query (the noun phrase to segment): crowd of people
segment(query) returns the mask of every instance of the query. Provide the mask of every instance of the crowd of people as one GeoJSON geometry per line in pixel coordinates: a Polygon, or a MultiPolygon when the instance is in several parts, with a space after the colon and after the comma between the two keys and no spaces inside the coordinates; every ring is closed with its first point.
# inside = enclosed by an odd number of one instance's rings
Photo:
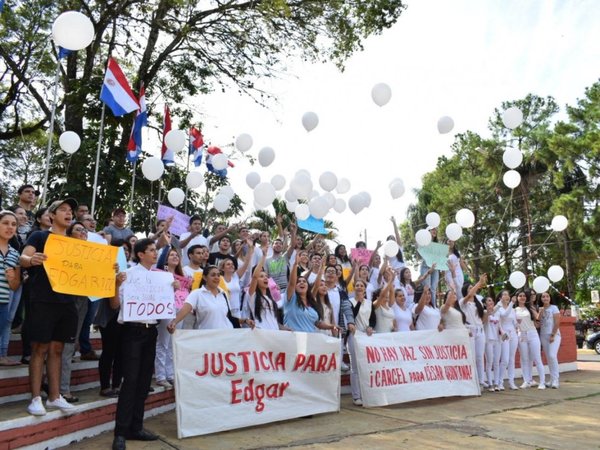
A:
{"type": "MultiPolygon", "coordinates": [[[[486,274],[473,284],[469,268],[454,242],[449,241],[448,270],[441,274],[435,265],[423,261],[417,278],[405,264],[397,223],[392,216],[393,233],[386,238],[400,245],[397,255],[380,257],[382,242],[378,242],[368,261],[353,260],[346,246],[340,243],[332,250],[320,234],[306,241],[294,221],[286,228],[278,215],[276,230],[252,230],[244,223],[206,225],[198,214],[190,217],[188,231],[178,236],[171,232],[171,219],[158,221],[154,230],[131,230],[127,225],[127,212],[117,207],[104,227],[99,229],[87,206],[72,199],[58,200],[36,210],[36,190],[29,184],[18,189],[18,202],[0,214],[0,366],[29,364],[32,399],[27,409],[31,415],[45,415],[47,407],[70,411],[78,400],[70,390],[72,361],[78,347],[82,359],[98,360],[101,396],[118,398],[114,448],[125,448],[126,439],[153,440],[156,436],[143,428],[144,403],[154,375],[157,386],[172,388],[176,379],[170,337],[177,328],[212,329],[251,328],[318,333],[339,337],[342,354],[349,353],[350,367],[342,362],[342,371],[350,371],[353,404],[362,405],[354,335],[424,330],[466,329],[471,339],[480,386],[492,392],[505,390],[504,379],[508,378],[508,387],[515,390],[515,352],[519,348],[524,382],[519,387],[559,388],[558,355],[560,343],[560,314],[548,292],[502,290],[494,299],[488,295],[486,274]],[[45,243],[51,233],[124,248],[129,268],[116,276],[117,294],[112,298],[97,300],[54,292],[43,268],[45,243]],[[121,308],[124,282],[136,271],[165,271],[173,274],[176,315],[172,320],[125,321],[121,308]],[[7,357],[11,328],[20,328],[24,352],[20,361],[7,357]],[[89,338],[91,324],[101,332],[102,350],[100,357],[92,350],[89,338]],[[541,355],[543,349],[549,366],[550,380],[546,380],[541,355]],[[200,278],[200,287],[193,289],[194,279],[200,278]],[[538,382],[533,379],[533,365],[538,373],[538,382]],[[48,397],[45,406],[42,400],[43,389],[48,397]]],[[[365,242],[356,242],[355,248],[366,248],[365,242]]],[[[429,230],[437,243],[437,229],[429,230]]]]}

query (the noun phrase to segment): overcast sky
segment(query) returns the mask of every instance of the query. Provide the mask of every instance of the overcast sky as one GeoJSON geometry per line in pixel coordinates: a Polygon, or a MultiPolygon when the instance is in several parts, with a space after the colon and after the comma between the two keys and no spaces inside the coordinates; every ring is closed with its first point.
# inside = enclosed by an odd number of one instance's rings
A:
{"type": "Polygon", "coordinates": [[[247,204],[247,214],[252,213],[253,193],[244,180],[248,171],[256,170],[266,182],[275,174],[283,175],[288,183],[299,168],[309,170],[317,187],[320,173],[329,170],[352,181],[352,190],[341,197],[346,200],[354,193],[367,190],[372,196],[372,206],[359,214],[330,212],[327,217],[338,225],[340,242],[353,247],[363,229],[368,228],[369,248],[392,232],[389,218],[393,213],[399,222],[405,219],[407,207],[414,200],[413,189],[420,187],[423,174],[434,169],[438,157],[449,153],[454,134],[470,130],[488,137],[487,122],[493,111],[502,101],[520,99],[530,93],[554,96],[564,112],[565,103],[573,104],[600,75],[600,7],[597,1],[527,1],[407,0],[408,7],[393,28],[365,41],[365,51],[356,54],[349,60],[343,74],[331,64],[313,65],[292,61],[284,78],[264,86],[280,98],[267,109],[236,93],[217,93],[201,98],[197,107],[202,115],[204,137],[215,145],[231,143],[237,134],[247,132],[254,138],[254,145],[250,151],[255,157],[263,146],[275,148],[276,160],[267,168],[238,161],[236,167],[229,172],[233,189],[247,204]],[[372,86],[379,82],[386,82],[392,89],[392,101],[382,108],[374,105],[370,95],[372,86]],[[404,180],[407,192],[401,199],[393,200],[387,184],[397,176],[404,180]],[[318,127],[308,134],[300,123],[305,111],[316,111],[320,120],[318,127]],[[454,119],[455,128],[449,135],[439,135],[436,126],[438,118],[446,114],[454,119]]]}

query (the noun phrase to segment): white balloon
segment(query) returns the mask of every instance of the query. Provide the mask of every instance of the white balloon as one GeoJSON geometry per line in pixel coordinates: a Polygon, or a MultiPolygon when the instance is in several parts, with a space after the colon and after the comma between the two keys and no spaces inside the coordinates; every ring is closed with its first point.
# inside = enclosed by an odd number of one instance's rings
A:
{"type": "Polygon", "coordinates": [[[388,103],[391,99],[392,93],[390,86],[384,83],[379,83],[374,85],[372,89],[371,94],[374,103],[381,107],[388,103]]]}
{"type": "Polygon", "coordinates": [[[394,178],[388,185],[388,187],[391,191],[392,186],[398,182],[404,183],[402,179],[397,177],[398,178],[394,178]]]}
{"type": "Polygon", "coordinates": [[[309,132],[316,128],[319,122],[319,119],[316,113],[312,112],[306,112],[302,117],[302,124],[306,130],[307,131],[309,132]]]}
{"type": "Polygon", "coordinates": [[[534,291],[539,294],[547,291],[550,286],[550,282],[546,277],[542,276],[539,276],[534,279],[532,285],[534,291]]]}
{"type": "Polygon", "coordinates": [[[348,202],[348,206],[350,209],[354,214],[358,214],[364,207],[364,203],[363,205],[364,198],[357,194],[350,197],[348,202]]]}
{"type": "Polygon", "coordinates": [[[88,46],[92,41],[94,37],[94,27],[90,19],[82,13],[75,11],[66,11],[58,16],[54,22],[52,28],[52,33],[53,39],[56,45],[72,51],[80,50],[88,46]]]}
{"type": "Polygon", "coordinates": [[[269,147],[264,147],[259,151],[258,156],[258,160],[261,166],[266,167],[267,167],[271,164],[272,164],[275,158],[275,152],[273,148],[269,147]]]}
{"type": "Polygon", "coordinates": [[[177,152],[181,151],[186,145],[187,136],[185,132],[182,130],[177,129],[173,129],[167,133],[164,137],[164,141],[167,148],[172,151],[177,152]]]}
{"type": "Polygon", "coordinates": [[[249,172],[246,176],[246,182],[248,186],[252,189],[253,189],[261,182],[261,178],[259,174],[257,172],[251,171],[253,172],[249,172]]]}
{"type": "Polygon", "coordinates": [[[425,247],[429,245],[432,241],[432,237],[430,232],[428,230],[422,229],[417,231],[415,235],[415,239],[417,243],[420,247],[425,247]]]}
{"type": "Polygon", "coordinates": [[[188,173],[186,177],[186,185],[187,185],[189,189],[193,189],[197,188],[201,186],[203,182],[203,174],[199,172],[193,171],[189,173],[188,173]]]}
{"type": "Polygon", "coordinates": [[[554,265],[549,268],[547,273],[550,280],[554,282],[558,282],[562,280],[564,276],[564,271],[561,266],[555,265],[554,265]]]}
{"type": "Polygon", "coordinates": [[[335,196],[330,192],[327,192],[321,196],[327,202],[328,208],[333,208],[335,204],[336,200],[335,196]]]}
{"type": "Polygon", "coordinates": [[[79,149],[81,144],[81,140],[79,136],[75,132],[71,131],[65,131],[60,135],[59,140],[59,144],[62,150],[69,154],[73,154],[79,149]]]}
{"type": "Polygon", "coordinates": [[[235,145],[238,150],[243,153],[247,151],[251,148],[253,144],[253,140],[251,136],[249,134],[243,133],[236,138],[235,145]]]}
{"type": "Polygon", "coordinates": [[[229,208],[230,204],[230,200],[227,196],[222,194],[219,194],[214,197],[213,202],[213,206],[218,212],[223,213],[229,208]]]}
{"type": "Polygon", "coordinates": [[[452,118],[448,116],[443,116],[438,120],[437,125],[438,130],[440,134],[446,134],[450,132],[454,127],[454,122],[452,118]]]}
{"type": "Polygon", "coordinates": [[[439,226],[441,219],[438,213],[434,212],[429,212],[431,213],[428,213],[425,220],[426,220],[427,225],[431,228],[436,228],[439,226]]]}
{"type": "Polygon", "coordinates": [[[310,199],[312,199],[320,196],[319,192],[316,190],[314,188],[310,194],[310,199]]]}
{"type": "Polygon", "coordinates": [[[185,199],[185,194],[183,190],[179,188],[173,188],[169,190],[167,197],[172,206],[176,207],[180,205],[185,199]]]}
{"type": "Polygon", "coordinates": [[[310,215],[309,206],[306,204],[300,204],[296,207],[295,212],[296,218],[299,220],[304,220],[308,219],[309,215],[310,215]]]}
{"type": "Polygon", "coordinates": [[[340,178],[338,181],[336,188],[336,192],[339,194],[344,194],[348,192],[351,188],[351,184],[349,180],[346,178],[340,178]]]}
{"type": "Polygon", "coordinates": [[[312,182],[309,177],[307,177],[303,174],[297,174],[290,184],[290,189],[298,199],[309,199],[311,195],[313,188],[312,182]]]}
{"type": "Polygon", "coordinates": [[[367,208],[370,206],[371,202],[371,196],[368,192],[364,191],[363,191],[358,194],[358,195],[362,197],[363,201],[363,205],[366,209],[367,208]]]}
{"type": "Polygon", "coordinates": [[[405,188],[404,184],[402,180],[400,180],[393,184],[390,189],[390,193],[393,199],[397,199],[403,196],[405,192],[405,188]]]}
{"type": "Polygon", "coordinates": [[[274,200],[276,196],[276,192],[274,188],[271,184],[266,182],[262,182],[257,185],[254,189],[254,199],[257,204],[263,207],[266,207],[271,204],[274,200]]]}
{"type": "Polygon", "coordinates": [[[469,228],[473,226],[475,221],[475,217],[473,213],[470,209],[464,208],[458,211],[455,216],[456,223],[457,223],[463,228],[469,228]]]}
{"type": "Polygon", "coordinates": [[[325,199],[321,197],[317,197],[312,199],[309,203],[309,209],[310,213],[314,218],[318,219],[322,219],[328,212],[329,208],[325,199]]]}
{"type": "Polygon", "coordinates": [[[284,196],[287,201],[292,202],[297,201],[298,199],[296,195],[289,189],[285,192],[284,196]]]}
{"type": "Polygon", "coordinates": [[[523,159],[523,154],[519,149],[510,147],[505,150],[503,154],[503,161],[504,165],[511,169],[515,169],[522,163],[523,159]]]}
{"type": "Polygon", "coordinates": [[[395,240],[387,240],[383,247],[384,250],[384,254],[389,257],[393,257],[398,253],[399,247],[395,240]]]}
{"type": "Polygon", "coordinates": [[[520,173],[514,170],[510,170],[506,172],[505,172],[503,176],[503,181],[506,186],[511,189],[515,188],[519,185],[521,181],[521,177],[520,173]]]}
{"type": "Polygon", "coordinates": [[[341,213],[345,211],[346,207],[346,202],[345,200],[341,198],[337,198],[333,207],[334,209],[337,213],[341,213]]]}
{"type": "Polygon", "coordinates": [[[287,210],[291,213],[294,213],[299,204],[297,201],[285,201],[287,210]]]}
{"type": "Polygon", "coordinates": [[[284,188],[286,182],[285,178],[281,175],[277,174],[278,175],[274,175],[271,179],[271,183],[277,191],[278,191],[284,188]]]}
{"type": "Polygon", "coordinates": [[[142,164],[142,170],[143,174],[148,180],[153,181],[157,180],[163,175],[164,171],[164,165],[161,159],[157,157],[148,157],[142,164]]]}
{"type": "Polygon", "coordinates": [[[515,271],[510,274],[509,279],[510,284],[516,289],[518,289],[524,286],[526,282],[526,276],[520,271],[515,271]]]}
{"type": "Polygon", "coordinates": [[[462,228],[459,224],[455,223],[450,223],[450,224],[446,226],[446,235],[450,240],[455,241],[459,239],[462,235],[462,228]]]}
{"type": "Polygon", "coordinates": [[[220,153],[213,156],[211,162],[215,170],[223,170],[227,168],[228,162],[228,156],[222,153],[220,153]]]}
{"type": "Polygon", "coordinates": [[[330,192],[334,190],[338,184],[338,180],[336,175],[333,172],[327,171],[322,173],[319,179],[319,184],[324,191],[330,192]]]}
{"type": "Polygon", "coordinates": [[[523,121],[523,113],[519,108],[515,107],[511,107],[504,111],[502,118],[502,121],[505,126],[510,129],[514,129],[521,125],[523,121]]]}
{"type": "Polygon", "coordinates": [[[553,231],[558,232],[564,231],[568,226],[568,219],[563,215],[557,215],[552,219],[551,226],[553,230],[553,231]]]}
{"type": "Polygon", "coordinates": [[[310,179],[311,179],[311,174],[308,170],[304,169],[300,169],[295,173],[294,177],[299,176],[297,175],[302,175],[310,179]]]}
{"type": "Polygon", "coordinates": [[[220,188],[217,195],[222,195],[229,199],[230,200],[234,198],[235,193],[233,189],[230,185],[225,185],[220,188]]]}

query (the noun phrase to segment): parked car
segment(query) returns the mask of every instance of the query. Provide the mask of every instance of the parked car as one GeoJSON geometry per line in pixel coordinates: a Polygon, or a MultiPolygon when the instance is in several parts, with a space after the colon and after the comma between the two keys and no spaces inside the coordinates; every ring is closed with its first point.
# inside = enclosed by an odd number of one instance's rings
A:
{"type": "Polygon", "coordinates": [[[597,352],[596,353],[600,354],[600,331],[591,334],[587,337],[586,341],[587,347],[593,349],[597,352]]]}

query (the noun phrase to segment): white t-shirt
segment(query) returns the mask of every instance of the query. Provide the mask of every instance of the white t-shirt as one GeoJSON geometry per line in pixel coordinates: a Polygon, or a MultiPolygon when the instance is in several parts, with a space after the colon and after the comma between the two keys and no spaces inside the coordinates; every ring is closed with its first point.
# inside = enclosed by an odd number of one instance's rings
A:
{"type": "Polygon", "coordinates": [[[232,329],[233,325],[227,317],[228,309],[225,292],[219,288],[218,296],[215,296],[203,286],[202,288],[192,291],[187,298],[185,302],[191,305],[196,315],[195,329],[232,329]]]}
{"type": "Polygon", "coordinates": [[[463,297],[459,301],[459,305],[461,309],[465,314],[467,322],[469,327],[482,327],[483,323],[477,312],[477,307],[474,302],[479,302],[479,300],[475,298],[473,301],[466,301],[463,297]]]}
{"type": "Polygon", "coordinates": [[[331,289],[328,289],[328,297],[333,310],[333,314],[334,324],[338,325],[339,316],[340,312],[340,308],[341,302],[339,290],[337,286],[336,286],[331,289]]]}
{"type": "Polygon", "coordinates": [[[247,319],[248,318],[254,320],[256,328],[266,330],[279,330],[279,324],[277,320],[277,311],[273,307],[279,308],[282,301],[280,301],[280,304],[273,305],[273,302],[259,295],[262,302],[261,318],[260,322],[254,313],[255,309],[255,303],[258,292],[251,296],[247,292],[243,308],[242,317],[247,319]]]}
{"type": "MultiPolygon", "coordinates": [[[[560,312],[556,305],[550,305],[548,308],[544,308],[542,315],[540,319],[541,321],[540,334],[545,335],[551,335],[553,330],[554,324],[554,314],[559,314],[560,312]]],[[[560,333],[560,331],[557,332],[560,333]]]]}
{"type": "MultiPolygon", "coordinates": [[[[440,322],[441,315],[439,310],[430,306],[431,305],[426,305],[423,309],[418,315],[418,318],[416,322],[416,330],[432,330],[437,329],[440,322]]],[[[419,304],[414,304],[412,313],[416,315],[416,309],[419,304]]]]}
{"type": "Polygon", "coordinates": [[[400,308],[397,304],[393,304],[392,308],[396,322],[396,327],[398,332],[404,332],[411,331],[410,328],[413,319],[411,309],[407,307],[404,309],[400,308]]]}
{"type": "Polygon", "coordinates": [[[496,313],[488,314],[488,319],[484,326],[485,333],[486,337],[486,340],[491,341],[495,341],[499,340],[500,334],[500,320],[496,313]]]}
{"type": "Polygon", "coordinates": [[[401,288],[403,292],[405,297],[405,302],[406,306],[410,311],[415,303],[414,300],[415,291],[412,285],[410,284],[406,284],[408,285],[401,285],[400,290],[401,288]]]}
{"type": "Polygon", "coordinates": [[[452,271],[449,269],[445,273],[446,282],[449,287],[453,287],[451,283],[453,279],[455,285],[458,290],[457,295],[462,295],[462,287],[464,283],[464,275],[459,259],[455,254],[451,253],[448,258],[448,266],[450,269],[450,264],[454,266],[454,279],[452,276],[452,271]]]}
{"type": "Polygon", "coordinates": [[[369,282],[374,286],[378,286],[378,280],[379,274],[380,272],[378,268],[372,268],[370,269],[370,273],[369,282]]]}
{"type": "Polygon", "coordinates": [[[520,331],[525,333],[529,331],[536,331],[535,325],[532,320],[530,312],[528,308],[524,307],[516,307],[515,309],[517,321],[518,323],[518,327],[520,331]]]}
{"type": "MultiPolygon", "coordinates": [[[[186,265],[189,264],[188,251],[189,248],[194,245],[201,245],[208,246],[208,242],[206,238],[201,235],[197,235],[196,237],[192,238],[188,244],[186,245],[185,249],[181,249],[182,251],[182,265],[186,265]]],[[[189,232],[185,232],[179,238],[180,242],[188,238],[192,234],[189,232]]]]}
{"type": "Polygon", "coordinates": [[[393,331],[393,322],[395,318],[394,310],[390,307],[379,306],[375,311],[376,318],[376,322],[375,331],[378,333],[385,333],[393,331]]]}
{"type": "Polygon", "coordinates": [[[188,265],[187,265],[182,268],[185,275],[186,276],[192,278],[193,278],[195,273],[202,272],[203,270],[203,268],[194,269],[188,265]]]}
{"type": "Polygon", "coordinates": [[[232,315],[235,317],[240,318],[241,300],[241,294],[240,279],[237,273],[233,273],[231,280],[228,282],[223,278],[227,287],[229,290],[229,301],[232,315]]]}
{"type": "MultiPolygon", "coordinates": [[[[357,332],[361,332],[366,333],[367,329],[370,325],[369,326],[369,321],[372,308],[372,304],[371,301],[365,298],[362,303],[359,310],[357,315],[354,319],[355,326],[357,332]]],[[[357,299],[350,299],[353,309],[357,304],[357,299]]]]}
{"type": "Polygon", "coordinates": [[[442,314],[445,329],[465,329],[467,325],[463,324],[462,315],[455,307],[450,307],[446,312],[442,314]]]}

